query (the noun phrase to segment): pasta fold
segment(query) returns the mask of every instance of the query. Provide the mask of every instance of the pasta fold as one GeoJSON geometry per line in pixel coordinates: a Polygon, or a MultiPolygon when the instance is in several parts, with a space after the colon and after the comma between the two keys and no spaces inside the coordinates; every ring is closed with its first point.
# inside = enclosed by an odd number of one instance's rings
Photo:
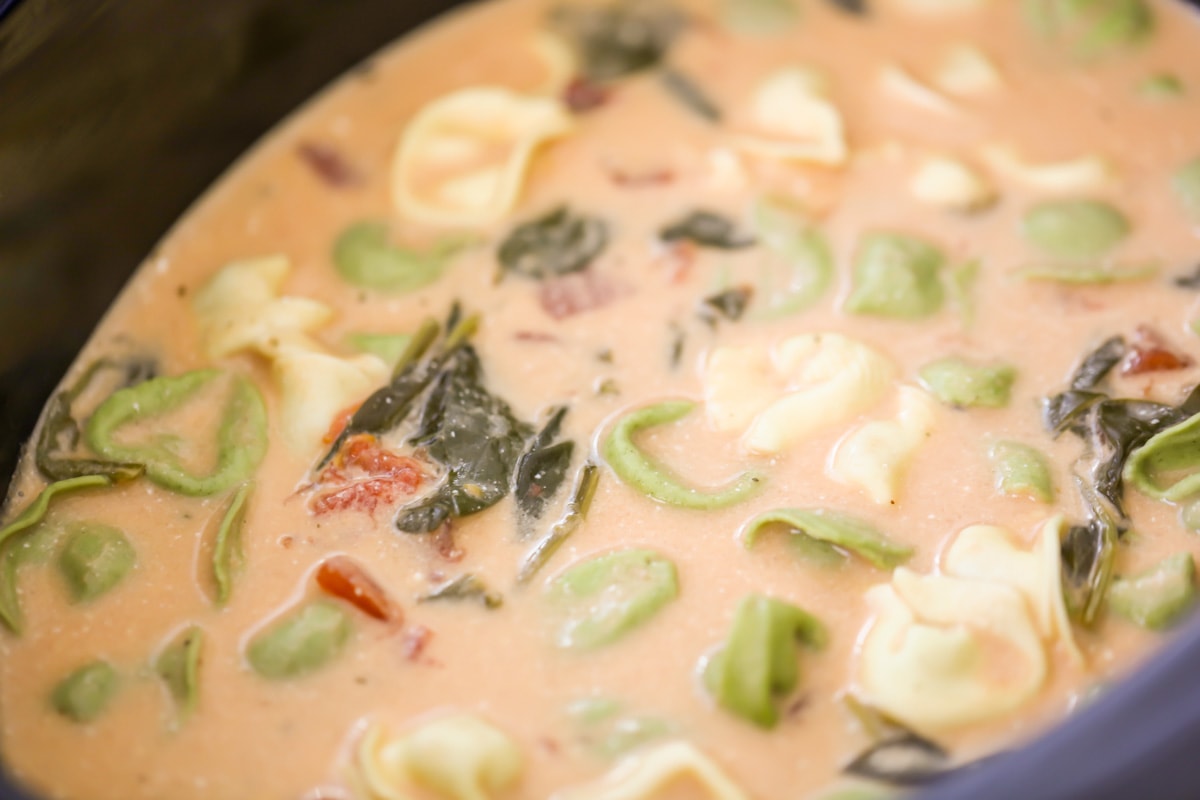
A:
{"type": "Polygon", "coordinates": [[[436,225],[486,226],[499,221],[515,204],[533,154],[542,143],[565,134],[572,126],[571,116],[559,101],[552,98],[524,95],[502,87],[475,87],[459,90],[433,101],[418,112],[403,132],[392,163],[391,188],[393,203],[401,215],[414,221],[436,225]]]}

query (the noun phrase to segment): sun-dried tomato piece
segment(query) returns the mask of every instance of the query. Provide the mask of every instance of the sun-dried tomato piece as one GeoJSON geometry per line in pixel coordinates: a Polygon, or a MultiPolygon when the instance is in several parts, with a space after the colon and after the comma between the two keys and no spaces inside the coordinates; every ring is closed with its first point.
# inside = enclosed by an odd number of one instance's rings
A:
{"type": "Polygon", "coordinates": [[[611,90],[599,84],[582,77],[577,77],[570,81],[563,91],[562,100],[569,110],[575,113],[581,113],[592,110],[604,105],[610,100],[611,90]]]}
{"type": "Polygon", "coordinates": [[[359,406],[355,405],[342,410],[333,419],[328,430],[321,441],[329,445],[337,439],[348,424],[359,406]]]}
{"type": "Polygon", "coordinates": [[[541,306],[551,317],[558,320],[605,306],[617,299],[622,293],[614,284],[595,274],[593,270],[590,269],[542,281],[539,297],[541,306]]]}
{"type": "Polygon", "coordinates": [[[384,449],[373,439],[369,441],[351,441],[347,447],[344,463],[349,466],[358,467],[373,476],[385,476],[393,478],[408,491],[414,490],[419,486],[423,476],[423,471],[419,462],[412,458],[396,454],[384,449]]]}
{"type": "Polygon", "coordinates": [[[318,515],[338,511],[352,510],[373,513],[379,506],[395,504],[402,495],[409,494],[391,479],[385,478],[372,478],[354,482],[344,487],[317,495],[311,503],[312,511],[318,515]]]}
{"type": "Polygon", "coordinates": [[[1138,375],[1150,372],[1177,370],[1191,366],[1192,360],[1186,355],[1172,351],[1159,334],[1147,326],[1139,326],[1129,353],[1121,365],[1121,374],[1127,376],[1138,375]]]}
{"type": "Polygon", "coordinates": [[[349,557],[339,555],[328,558],[320,564],[316,574],[317,583],[323,591],[330,595],[348,602],[371,617],[388,622],[398,622],[402,620],[402,610],[388,595],[385,589],[370,576],[362,566],[349,557]]]}
{"type": "Polygon", "coordinates": [[[336,511],[351,510],[373,513],[380,507],[396,504],[401,498],[415,493],[426,477],[422,464],[414,458],[393,453],[383,448],[374,435],[361,434],[348,438],[331,462],[318,476],[317,484],[322,487],[333,486],[315,497],[309,507],[317,515],[336,511]]]}
{"type": "Polygon", "coordinates": [[[694,242],[683,240],[678,240],[665,245],[662,253],[658,260],[665,268],[670,283],[675,284],[683,283],[689,278],[696,261],[698,253],[698,247],[694,242]]]}
{"type": "Polygon", "coordinates": [[[401,643],[402,651],[406,659],[415,661],[420,658],[434,635],[434,631],[427,627],[419,624],[415,624],[405,629],[401,643]]]}
{"type": "Polygon", "coordinates": [[[674,182],[676,175],[671,169],[662,168],[638,172],[625,170],[618,168],[608,168],[607,173],[611,181],[616,185],[623,188],[640,188],[665,185],[674,182]]]}
{"type": "Polygon", "coordinates": [[[344,158],[336,149],[326,144],[309,141],[298,144],[297,152],[304,163],[325,183],[334,187],[348,187],[362,183],[362,177],[344,158]]]}

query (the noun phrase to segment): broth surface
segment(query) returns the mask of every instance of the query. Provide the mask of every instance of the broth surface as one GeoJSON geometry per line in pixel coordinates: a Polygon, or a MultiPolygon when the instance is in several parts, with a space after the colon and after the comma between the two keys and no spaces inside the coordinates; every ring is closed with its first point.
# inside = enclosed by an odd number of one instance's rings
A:
{"type": "MultiPolygon", "coordinates": [[[[480,716],[512,738],[524,761],[519,780],[488,797],[542,798],[601,777],[616,761],[568,709],[583,698],[615,699],[624,715],[654,717],[717,763],[750,798],[817,797],[873,739],[847,710],[872,613],[864,594],[892,576],[853,555],[833,568],[800,558],[774,528],[749,549],[738,538],[748,520],[776,508],[822,508],[852,514],[914,550],[907,569],[936,574],[947,546],[969,525],[1002,525],[1027,545],[1053,514],[1088,518],[1071,472],[1085,448],[1078,437],[1045,432],[1042,400],[1063,390],[1081,358],[1115,334],[1132,344],[1148,325],[1182,366],[1109,377],[1111,395],[1178,405],[1199,378],[1195,291],[1172,281],[1195,270],[1199,227],[1172,192],[1172,175],[1200,152],[1198,21],[1180,6],[1153,2],[1154,34],[1141,44],[1085,60],[1031,31],[1014,2],[977,2],[956,13],[924,13],[916,0],[877,0],[863,18],[821,1],[798,2],[798,19],[762,36],[730,29],[719,2],[677,2],[687,19],[664,59],[721,110],[719,122],[700,117],[664,87],[660,68],[606,82],[598,107],[571,113],[573,128],[536,148],[514,204],[492,223],[436,225],[407,216],[392,203],[396,143],[427,104],[465,87],[496,86],[549,100],[568,94],[537,47],[551,6],[537,0],[493,0],[453,14],[369,60],[298,112],[245,157],[175,227],[137,273],[80,356],[64,387],[99,357],[153,357],[162,376],[213,367],[250,378],[265,398],[269,437],[242,527],[243,564],[226,605],[217,606],[208,565],[229,492],[189,497],[146,479],[58,497],[36,530],[48,549],[17,571],[24,630],[0,636],[0,750],[18,778],[49,798],[333,798],[354,796],[353,753],[369,720],[402,732],[454,709],[480,716]],[[452,556],[443,533],[401,534],[391,522],[405,499],[368,511],[313,512],[315,466],[329,443],[293,444],[283,426],[284,399],[269,358],[250,351],[210,358],[194,300],[226,264],[276,254],[291,262],[281,294],[325,303],[333,318],[308,332],[327,355],[352,358],[352,333],[414,333],[423,319],[444,320],[455,301],[482,320],[473,339],[489,391],[509,403],[516,418],[539,429],[552,406],[567,406],[561,436],[577,443],[565,484],[524,539],[512,498],[451,522],[452,556]],[[773,454],[748,453],[740,432],[715,430],[703,406],[717,348],[767,346],[812,333],[845,335],[885,356],[895,370],[881,399],[773,454]],[[920,368],[948,354],[1017,370],[1004,407],[953,408],[931,399],[932,423],[908,461],[891,503],[828,476],[831,452],[862,424],[896,418],[899,386],[920,387],[920,368]],[[787,601],[819,619],[829,632],[823,650],[797,649],[799,686],[777,702],[779,724],[763,730],[718,705],[703,684],[697,664],[727,639],[739,600],[754,593],[787,601]],[[587,557],[633,546],[654,550],[675,563],[679,595],[618,641],[582,653],[557,647],[546,584],[587,557]],[[402,622],[381,623],[342,601],[354,631],[338,657],[302,678],[269,681],[246,663],[247,645],[279,615],[321,593],[313,578],[321,562],[337,553],[361,564],[403,611],[402,622]],[[810,307],[788,314],[760,314],[787,275],[787,265],[763,243],[732,250],[662,242],[661,229],[701,208],[753,234],[756,201],[782,196],[826,237],[835,266],[830,287],[810,307]],[[920,320],[849,313],[856,253],[872,230],[919,236],[944,253],[943,284],[956,266],[978,261],[969,320],[952,298],[920,320]],[[1021,235],[1024,216],[1040,202],[1085,197],[1120,209],[1130,232],[1098,261],[1156,267],[1148,278],[1099,285],[1023,280],[1017,271],[1049,260],[1021,235]],[[843,124],[848,157],[834,166],[764,157],[734,143],[758,124],[751,99],[765,77],[793,64],[820,71],[843,124]],[[600,451],[615,422],[633,409],[680,397],[700,404],[678,423],[647,430],[637,443],[693,486],[717,487],[752,465],[765,477],[756,496],[705,512],[655,501],[620,479],[600,451]],[[425,251],[449,231],[471,235],[438,279],[411,293],[355,287],[334,269],[334,240],[361,220],[388,222],[390,241],[425,251]],[[584,270],[548,282],[501,272],[496,250],[514,228],[562,204],[606,221],[608,243],[584,270]],[[74,520],[98,521],[122,530],[137,551],[136,565],[114,589],[88,602],[71,602],[52,551],[74,520]],[[955,212],[913,198],[911,179],[931,154],[968,164],[996,193],[987,208],[955,212]],[[558,517],[584,460],[597,462],[601,479],[585,521],[531,583],[514,582],[524,555],[558,517]],[[1049,504],[997,492],[987,449],[998,439],[1030,444],[1048,457],[1056,498],[1049,504]],[[54,712],[47,698],[63,676],[99,657],[117,668],[121,687],[100,717],[83,725],[54,712]],[[183,721],[151,666],[157,653],[189,624],[204,629],[197,708],[183,721]],[[1033,165],[1103,157],[1113,176],[1095,189],[1048,191],[994,167],[985,152],[1005,146],[1033,165]],[[950,46],[969,43],[997,67],[1000,85],[977,94],[951,95],[930,79],[950,46]],[[496,610],[475,601],[416,602],[436,585],[470,572],[504,597],[496,610]],[[698,313],[706,297],[747,285],[755,290],[741,319],[698,313]],[[886,88],[887,69],[900,67],[946,105],[924,105],[886,88]],[[1151,100],[1137,90],[1149,76],[1170,73],[1185,86],[1181,99],[1151,100]],[[312,165],[314,150],[336,162],[335,178],[312,165]]],[[[925,729],[958,763],[1025,741],[1060,719],[1098,687],[1126,673],[1158,647],[1164,636],[1104,611],[1091,626],[1072,625],[1079,661],[1060,638],[1046,637],[1047,677],[1015,711],[962,725],[925,729]]],[[[1173,554],[1200,550],[1177,507],[1125,487],[1129,528],[1116,547],[1114,573],[1130,576],[1173,554]]],[[[46,485],[29,452],[14,484],[8,520],[46,485]]],[[[181,408],[172,422],[184,434],[217,426],[221,407],[181,408]]],[[[384,365],[356,403],[387,381],[384,365]]],[[[701,796],[684,785],[654,798],[701,796]]],[[[401,436],[384,443],[411,456],[401,436]]]]}

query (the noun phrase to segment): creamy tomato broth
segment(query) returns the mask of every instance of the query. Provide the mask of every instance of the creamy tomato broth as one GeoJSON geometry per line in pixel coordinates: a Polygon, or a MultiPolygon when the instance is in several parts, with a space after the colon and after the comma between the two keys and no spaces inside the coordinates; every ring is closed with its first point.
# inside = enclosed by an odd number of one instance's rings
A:
{"type": "Polygon", "coordinates": [[[49,798],[763,798],[811,796],[850,786],[885,793],[1029,739],[1144,659],[1191,603],[1195,533],[1196,237],[1200,216],[1197,20],[1171,3],[746,0],[579,6],[499,0],[456,13],[356,69],[259,145],[176,226],[123,292],[50,403],[9,497],[0,602],[4,758],[18,778],[49,798]]]}

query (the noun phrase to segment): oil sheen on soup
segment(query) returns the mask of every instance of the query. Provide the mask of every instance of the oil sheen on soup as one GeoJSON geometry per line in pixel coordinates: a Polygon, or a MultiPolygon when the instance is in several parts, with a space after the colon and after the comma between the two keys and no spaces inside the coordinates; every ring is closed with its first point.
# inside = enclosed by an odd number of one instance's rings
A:
{"type": "Polygon", "coordinates": [[[181,220],[136,274],[49,402],[14,483],[0,540],[2,755],[17,777],[46,798],[368,798],[622,800],[883,796],[1027,740],[1080,706],[1151,653],[1191,605],[1200,504],[1197,235],[1200,230],[1200,29],[1185,7],[1160,1],[728,0],[576,3],[494,0],[453,13],[358,68],[269,135],[181,220]]]}

